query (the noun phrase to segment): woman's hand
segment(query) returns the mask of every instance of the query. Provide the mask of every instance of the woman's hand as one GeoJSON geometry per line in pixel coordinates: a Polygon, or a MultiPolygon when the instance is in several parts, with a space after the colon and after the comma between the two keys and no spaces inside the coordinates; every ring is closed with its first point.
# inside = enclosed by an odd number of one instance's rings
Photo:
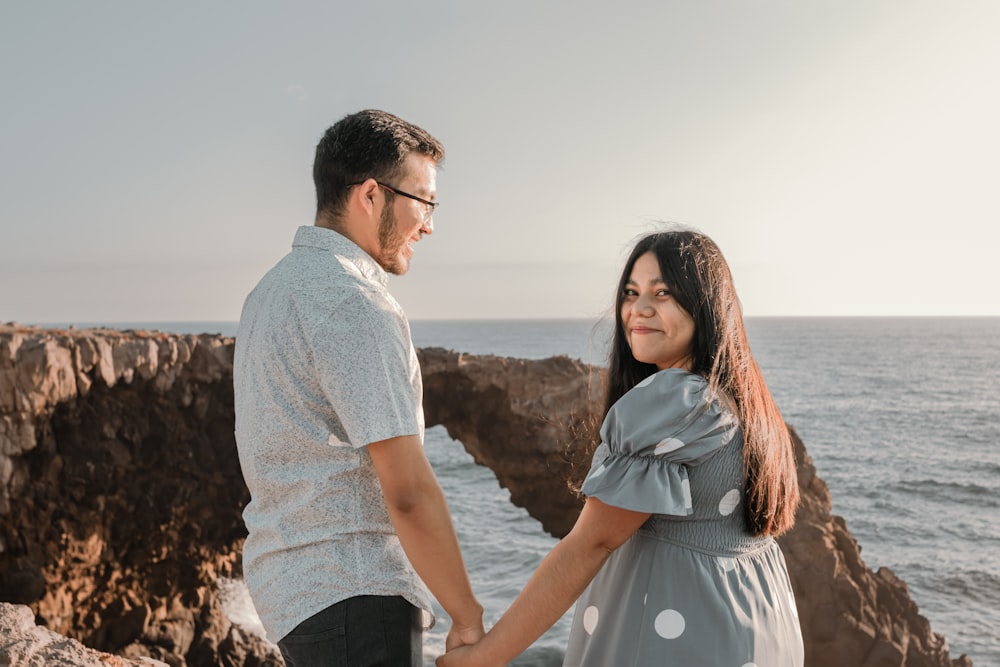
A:
{"type": "Polygon", "coordinates": [[[438,657],[436,661],[436,667],[488,667],[487,664],[477,660],[476,652],[472,646],[463,646],[449,651],[444,655],[438,657]]]}

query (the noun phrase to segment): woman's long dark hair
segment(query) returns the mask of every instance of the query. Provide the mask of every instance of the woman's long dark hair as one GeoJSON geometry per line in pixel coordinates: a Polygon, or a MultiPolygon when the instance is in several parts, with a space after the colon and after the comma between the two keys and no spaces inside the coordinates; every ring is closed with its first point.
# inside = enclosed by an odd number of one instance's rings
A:
{"type": "Polygon", "coordinates": [[[799,494],[794,458],[789,432],[750,351],[739,303],[729,268],[718,246],[707,236],[691,230],[672,230],[648,235],[639,240],[628,258],[619,281],[615,304],[615,322],[607,379],[605,414],[615,402],[642,380],[658,370],[655,365],[639,362],[633,357],[625,336],[621,314],[625,288],[637,259],[651,251],[658,261],[662,277],[679,305],[694,318],[691,372],[703,376],[715,392],[730,398],[735,406],[744,434],[743,458],[746,481],[744,492],[744,510],[751,532],[756,535],[779,535],[792,527],[799,494]]]}

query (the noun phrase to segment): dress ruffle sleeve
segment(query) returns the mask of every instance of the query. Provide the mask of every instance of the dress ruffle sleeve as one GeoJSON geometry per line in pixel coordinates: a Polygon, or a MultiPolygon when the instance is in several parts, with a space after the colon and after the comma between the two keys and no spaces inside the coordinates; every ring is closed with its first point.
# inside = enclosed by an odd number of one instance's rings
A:
{"type": "Polygon", "coordinates": [[[667,369],[649,376],[628,392],[611,407],[601,427],[602,442],[595,452],[591,469],[582,487],[582,493],[610,505],[636,511],[686,517],[693,512],[687,469],[702,463],[731,441],[738,433],[738,421],[713,395],[704,379],[681,369],[667,369]]]}

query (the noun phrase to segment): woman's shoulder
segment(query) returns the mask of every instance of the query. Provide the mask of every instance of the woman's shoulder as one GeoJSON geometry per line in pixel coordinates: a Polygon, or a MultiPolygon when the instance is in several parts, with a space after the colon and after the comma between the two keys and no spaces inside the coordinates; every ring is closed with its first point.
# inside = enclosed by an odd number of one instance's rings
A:
{"type": "Polygon", "coordinates": [[[711,398],[707,380],[701,376],[682,369],[668,368],[652,374],[637,384],[627,392],[612,406],[611,411],[621,412],[654,407],[658,410],[677,411],[682,413],[702,405],[711,398]]]}
{"type": "Polygon", "coordinates": [[[690,444],[710,436],[720,437],[727,443],[737,420],[711,389],[705,378],[681,369],[666,369],[653,374],[637,384],[611,407],[602,426],[602,440],[613,448],[640,453],[660,445],[666,437],[672,442],[690,444]]]}

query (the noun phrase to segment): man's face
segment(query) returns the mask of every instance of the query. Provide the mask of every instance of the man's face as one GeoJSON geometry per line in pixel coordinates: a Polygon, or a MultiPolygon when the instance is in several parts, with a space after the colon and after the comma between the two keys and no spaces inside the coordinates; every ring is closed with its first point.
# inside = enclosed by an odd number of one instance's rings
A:
{"type": "MultiPolygon", "coordinates": [[[[385,194],[386,204],[381,215],[378,232],[379,249],[375,259],[386,272],[397,275],[406,274],[414,251],[412,245],[420,240],[422,236],[433,232],[432,213],[427,205],[415,200],[399,195],[385,194]]],[[[388,183],[391,187],[430,201],[434,201],[436,189],[436,163],[430,157],[412,153],[406,160],[403,179],[397,183],[388,183]]]]}

